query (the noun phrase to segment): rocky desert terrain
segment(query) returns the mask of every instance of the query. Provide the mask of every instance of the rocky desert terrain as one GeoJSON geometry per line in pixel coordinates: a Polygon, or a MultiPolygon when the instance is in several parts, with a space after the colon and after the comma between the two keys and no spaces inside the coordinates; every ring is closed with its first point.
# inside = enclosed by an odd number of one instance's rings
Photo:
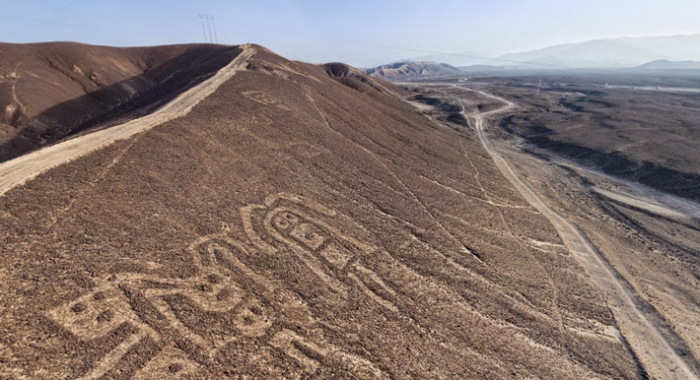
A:
{"type": "MultiPolygon", "coordinates": [[[[700,246],[697,237],[700,230],[700,205],[693,200],[670,194],[678,187],[677,178],[659,170],[655,171],[655,188],[641,184],[640,176],[624,179],[624,172],[611,175],[598,168],[574,149],[555,149],[559,144],[540,144],[538,138],[563,139],[582,145],[607,144],[610,154],[597,160],[611,166],[616,164],[610,157],[622,157],[630,152],[646,156],[660,168],[669,154],[683,155],[673,149],[677,136],[696,133],[691,108],[678,112],[682,104],[672,103],[667,109],[662,106],[668,98],[694,100],[693,93],[659,88],[617,94],[617,112],[604,115],[596,109],[559,110],[547,107],[546,99],[555,97],[560,104],[571,94],[569,89],[542,91],[535,86],[521,84],[526,80],[531,83],[532,78],[492,78],[464,85],[464,79],[444,80],[435,83],[407,84],[407,88],[421,94],[410,97],[424,107],[433,106],[427,112],[436,119],[450,122],[455,130],[476,130],[484,146],[503,173],[530,203],[549,219],[570,251],[578,254],[579,260],[600,287],[608,290],[608,302],[627,340],[653,378],[693,378],[697,376],[697,295],[700,246]],[[681,375],[671,368],[653,368],[655,359],[665,354],[644,352],[647,348],[667,346],[666,354],[686,361],[688,371],[681,375]],[[627,128],[618,128],[606,138],[609,127],[604,121],[611,118],[628,121],[627,128]],[[635,105],[639,98],[646,99],[648,122],[641,125],[643,114],[624,119],[642,108],[635,105]],[[656,150],[635,149],[635,145],[649,144],[655,136],[656,150]],[[687,128],[678,128],[674,123],[685,118],[687,128]],[[654,343],[649,337],[654,335],[661,339],[654,343]],[[547,129],[546,133],[536,134],[532,131],[547,129]],[[573,126],[571,122],[576,117],[580,122],[573,126]],[[625,139],[637,144],[620,143],[625,139]],[[636,309],[635,316],[627,312],[636,309]]],[[[693,153],[688,153],[681,168],[693,170],[693,153]]],[[[696,185],[690,177],[684,189],[691,191],[696,185]]],[[[582,94],[575,98],[582,104],[588,99],[582,94]]],[[[691,148],[694,140],[690,137],[686,144],[691,148]]]]}
{"type": "Polygon", "coordinates": [[[146,114],[170,100],[179,93],[209,77],[233,59],[228,48],[212,45],[174,45],[149,48],[119,48],[65,42],[61,43],[13,44],[0,44],[0,53],[3,58],[0,67],[0,162],[97,126],[106,127],[112,121],[146,114]]]}
{"type": "Polygon", "coordinates": [[[700,103],[700,86],[689,80],[682,81],[683,76],[667,78],[647,74],[634,84],[623,78],[618,84],[605,77],[585,76],[581,77],[559,75],[540,81],[535,78],[505,78],[484,80],[491,83],[493,91],[519,102],[524,107],[502,119],[499,126],[503,132],[516,135],[538,148],[567,157],[588,167],[597,169],[611,175],[643,184],[665,192],[696,201],[700,200],[700,118],[696,111],[700,103]],[[539,84],[541,91],[534,90],[539,84]]]}
{"type": "MultiPolygon", "coordinates": [[[[54,68],[47,62],[23,66],[21,53],[4,60],[0,104],[13,109],[3,121],[7,136],[34,136],[38,124],[47,138],[30,138],[26,150],[5,139],[5,159],[0,168],[0,379],[302,378],[357,379],[693,378],[698,376],[699,332],[697,257],[692,250],[631,226],[633,212],[650,225],[659,221],[638,210],[602,202],[577,175],[514,149],[495,136],[499,119],[526,106],[479,88],[452,82],[410,87],[391,84],[339,63],[316,65],[290,61],[258,45],[140,48],[136,50],[71,45],[75,53],[51,44],[40,46],[2,46],[10,50],[48,56],[54,48],[66,58],[60,67],[77,67],[104,82],[59,93],[37,91],[22,84],[75,79],[77,71],[41,79],[54,68]],[[91,69],[85,57],[104,57],[106,50],[122,69],[108,73],[102,60],[91,69]],[[143,80],[143,87],[130,96],[127,87],[143,80]],[[109,99],[95,102],[95,90],[109,99]]],[[[698,244],[687,221],[675,235],[687,245],[698,244]]]]}

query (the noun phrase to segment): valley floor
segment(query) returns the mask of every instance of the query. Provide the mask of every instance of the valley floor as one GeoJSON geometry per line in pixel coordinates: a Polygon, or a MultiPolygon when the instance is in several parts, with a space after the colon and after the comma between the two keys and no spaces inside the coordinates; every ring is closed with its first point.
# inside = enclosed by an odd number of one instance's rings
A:
{"type": "Polygon", "coordinates": [[[531,205],[543,214],[557,230],[568,250],[574,254],[593,281],[605,292],[608,305],[614,314],[623,338],[635,354],[644,370],[654,378],[694,378],[699,374],[700,339],[699,286],[700,244],[696,238],[700,228],[700,204],[592,170],[542,150],[536,155],[523,152],[512,141],[500,139],[492,141],[493,128],[497,129],[498,119],[519,106],[508,100],[488,93],[489,88],[439,83],[419,85],[426,94],[462,106],[468,128],[476,132],[481,142],[505,177],[509,179],[531,205]],[[493,106],[494,101],[502,105],[497,108],[493,106]]]}

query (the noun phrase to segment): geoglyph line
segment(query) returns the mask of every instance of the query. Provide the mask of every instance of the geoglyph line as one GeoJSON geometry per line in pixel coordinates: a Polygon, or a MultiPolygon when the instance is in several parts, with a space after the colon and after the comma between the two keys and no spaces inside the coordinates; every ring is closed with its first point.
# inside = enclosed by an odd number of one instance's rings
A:
{"type": "Polygon", "coordinates": [[[326,261],[309,262],[322,270],[328,264],[351,271],[357,283],[336,274],[345,301],[351,302],[349,287],[355,286],[381,305],[395,313],[401,312],[395,304],[398,294],[375,273],[360,262],[359,257],[373,254],[378,248],[340,233],[337,229],[304,212],[319,213],[320,218],[338,215],[321,205],[285,194],[268,198],[265,205],[250,205],[241,209],[241,214],[249,227],[246,242],[233,239],[225,233],[201,237],[188,246],[197,274],[188,278],[172,278],[142,273],[119,273],[105,276],[92,291],[49,310],[47,316],[81,341],[88,342],[101,338],[126,325],[134,331],[107,353],[93,363],[81,379],[97,379],[119,369],[129,351],[140,345],[155,344],[155,350],[143,368],[136,371],[135,378],[174,378],[178,376],[193,372],[200,366],[210,364],[227,344],[247,336],[259,339],[298,363],[311,376],[322,366],[337,365],[360,378],[389,378],[388,374],[369,359],[343,351],[322,336],[312,336],[288,329],[286,323],[277,317],[281,311],[292,308],[296,326],[309,326],[316,323],[312,311],[292,292],[271,281],[269,277],[246,263],[259,249],[277,255],[283,253],[272,246],[256,244],[269,239],[287,244],[298,256],[301,249],[326,261]],[[196,322],[202,313],[231,322],[230,326],[217,330],[212,330],[196,322]],[[158,317],[149,317],[139,313],[139,309],[150,310],[158,317]],[[186,342],[184,346],[175,342],[186,342]]]}

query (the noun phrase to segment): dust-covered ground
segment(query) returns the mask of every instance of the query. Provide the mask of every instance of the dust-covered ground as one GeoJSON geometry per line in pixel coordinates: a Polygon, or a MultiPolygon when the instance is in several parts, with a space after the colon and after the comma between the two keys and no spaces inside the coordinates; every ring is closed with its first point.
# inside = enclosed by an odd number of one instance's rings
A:
{"type": "MultiPolygon", "coordinates": [[[[700,244],[697,237],[700,230],[700,206],[691,199],[679,197],[649,186],[607,174],[580,157],[569,155],[567,150],[549,149],[551,145],[534,145],[536,135],[527,135],[527,131],[546,128],[550,139],[569,139],[583,145],[606,145],[610,150],[619,147],[625,136],[640,145],[658,142],[659,150],[639,150],[639,155],[659,163],[672,153],[683,156],[670,147],[679,135],[697,133],[698,128],[683,128],[671,125],[668,129],[659,128],[657,140],[652,128],[641,130],[633,128],[623,129],[616,138],[595,138],[597,131],[605,132],[609,127],[595,123],[606,116],[583,108],[576,111],[548,108],[571,97],[580,104],[585,103],[586,94],[573,95],[569,92],[542,91],[543,86],[536,78],[534,86],[503,86],[459,80],[405,85],[420,94],[417,100],[423,104],[441,102],[429,113],[437,119],[450,119],[450,106],[462,106],[465,123],[452,116],[453,129],[469,131],[479,128],[478,115],[494,108],[494,97],[484,96],[490,94],[502,94],[501,108],[509,100],[515,106],[488,118],[488,139],[497,155],[502,156],[517,177],[549,209],[580,230],[612,274],[614,281],[636,299],[618,313],[624,316],[624,309],[637,309],[669,344],[671,354],[686,360],[693,376],[697,376],[697,358],[700,354],[699,308],[700,244]],[[566,125],[571,118],[587,121],[582,126],[566,125]],[[516,134],[515,119],[525,132],[516,134]]],[[[663,102],[676,98],[688,97],[688,102],[694,101],[694,95],[620,92],[614,90],[618,109],[614,117],[625,121],[625,115],[635,114],[635,102],[641,98],[662,100],[652,108],[655,117],[650,121],[692,119],[692,108],[676,112],[676,108],[664,109],[663,102]]],[[[633,349],[642,355],[653,343],[633,338],[640,330],[622,328],[633,349]]],[[[642,364],[653,377],[685,377],[671,370],[665,374],[652,369],[655,360],[653,355],[641,359],[642,364]]],[[[694,162],[694,152],[689,152],[684,162],[694,162]]],[[[525,80],[509,78],[508,83],[521,83],[525,80]]],[[[612,309],[616,310],[615,299],[609,299],[612,309]]],[[[695,170],[694,166],[685,164],[686,170],[695,170]]],[[[661,184],[666,179],[657,172],[661,184]]],[[[624,152],[637,152],[632,147],[624,152]]],[[[691,146],[698,141],[689,141],[687,145],[691,146]]],[[[617,317],[618,322],[624,324],[623,318],[617,317]]],[[[674,103],[680,109],[682,103],[674,103]]]]}
{"type": "MultiPolygon", "coordinates": [[[[10,188],[0,200],[0,378],[398,378],[454,379],[459,378],[639,378],[649,373],[623,334],[602,290],[566,246],[548,219],[528,202],[494,162],[474,130],[432,119],[404,100],[414,95],[340,64],[316,66],[286,60],[258,46],[242,67],[185,115],[95,151],[89,151],[10,188]]],[[[662,276],[639,277],[683,295],[682,306],[696,296],[689,268],[668,261],[662,276]]],[[[649,248],[635,264],[648,269],[652,258],[668,259],[649,248]]],[[[611,265],[626,266],[633,256],[632,249],[611,259],[611,265]]]]}
{"type": "Polygon", "coordinates": [[[700,106],[700,86],[695,79],[697,75],[687,77],[677,74],[672,76],[646,75],[628,76],[621,74],[617,80],[612,75],[560,75],[477,79],[481,82],[490,83],[494,92],[518,103],[522,108],[500,120],[500,130],[520,136],[535,147],[565,156],[575,161],[612,175],[636,182],[679,196],[700,202],[700,115],[697,111],[700,106]]]}

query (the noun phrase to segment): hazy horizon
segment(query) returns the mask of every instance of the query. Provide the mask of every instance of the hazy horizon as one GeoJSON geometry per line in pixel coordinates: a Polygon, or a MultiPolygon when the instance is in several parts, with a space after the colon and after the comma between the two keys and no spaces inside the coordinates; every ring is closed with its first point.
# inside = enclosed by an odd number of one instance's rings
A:
{"type": "Polygon", "coordinates": [[[349,4],[313,0],[241,2],[221,1],[183,2],[151,1],[89,2],[85,0],[76,0],[57,3],[45,1],[0,1],[5,17],[0,27],[3,42],[21,43],[51,41],[71,41],[114,46],[136,46],[204,42],[202,27],[198,14],[213,14],[219,43],[234,44],[252,42],[265,46],[289,58],[313,62],[341,61],[357,66],[372,66],[406,58],[415,59],[445,56],[450,64],[466,64],[508,53],[521,52],[559,44],[617,37],[688,35],[700,33],[700,2],[689,0],[658,1],[648,0],[637,1],[621,0],[614,2],[597,0],[581,1],[525,1],[505,0],[486,3],[473,1],[446,0],[434,5],[412,0],[373,2],[362,0],[349,4]]]}

